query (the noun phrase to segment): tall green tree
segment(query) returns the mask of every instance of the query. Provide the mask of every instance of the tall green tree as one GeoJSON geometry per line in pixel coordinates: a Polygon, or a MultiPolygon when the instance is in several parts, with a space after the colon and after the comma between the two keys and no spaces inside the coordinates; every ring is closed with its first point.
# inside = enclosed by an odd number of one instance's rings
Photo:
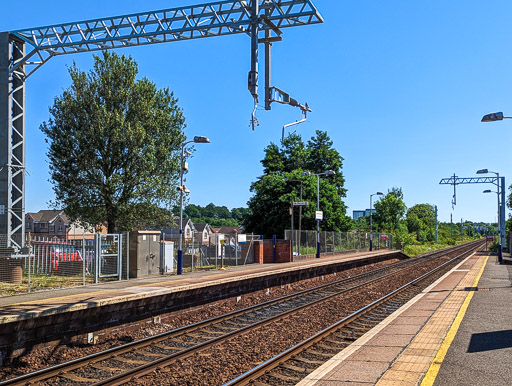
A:
{"type": "Polygon", "coordinates": [[[94,68],[87,73],[80,70],[75,64],[69,69],[72,85],[55,99],[50,111],[51,118],[40,126],[47,138],[51,180],[56,197],[57,205],[64,209],[71,220],[93,225],[106,223],[109,232],[135,229],[140,224],[148,225],[168,221],[161,208],[171,208],[178,198],[175,188],[179,180],[179,149],[184,140],[185,118],[172,92],[168,88],[160,89],[146,78],[137,79],[138,67],[134,59],[105,51],[101,56],[94,56],[94,68]]]}
{"type": "Polygon", "coordinates": [[[407,210],[406,219],[408,231],[410,233],[415,233],[417,241],[422,242],[428,241],[430,242],[435,240],[435,209],[433,205],[427,204],[417,204],[407,210]]]}
{"type": "Polygon", "coordinates": [[[403,200],[403,193],[401,188],[394,187],[380,200],[375,203],[374,206],[376,213],[374,217],[375,222],[376,222],[381,230],[386,230],[393,232],[399,230],[399,226],[405,215],[407,208],[403,200]]]}
{"type": "MultiPolygon", "coordinates": [[[[244,224],[246,231],[264,235],[268,238],[274,234],[281,238],[285,229],[291,228],[290,217],[290,209],[292,201],[299,201],[302,180],[302,200],[311,203],[302,211],[302,230],[316,230],[315,212],[317,205],[317,180],[315,176],[302,176],[303,172],[308,171],[314,174],[332,170],[337,174],[332,176],[321,176],[320,181],[320,208],[324,213],[324,219],[321,223],[321,230],[344,231],[350,229],[350,220],[346,215],[346,206],[342,199],[346,194],[342,169],[343,157],[332,147],[333,143],[325,132],[317,131],[315,135],[306,145],[298,134],[292,134],[282,141],[281,146],[272,143],[264,149],[265,156],[262,162],[264,174],[251,185],[251,190],[254,194],[248,202],[249,211],[244,218],[244,224]]],[[[295,208],[295,218],[297,222],[299,210],[295,208]]]]}

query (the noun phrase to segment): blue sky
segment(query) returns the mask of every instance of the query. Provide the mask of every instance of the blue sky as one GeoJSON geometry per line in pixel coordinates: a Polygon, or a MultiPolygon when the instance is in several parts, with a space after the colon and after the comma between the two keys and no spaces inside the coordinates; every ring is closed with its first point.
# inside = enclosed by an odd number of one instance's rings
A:
{"type": "MultiPolygon", "coordinates": [[[[512,167],[509,154],[512,143],[512,120],[484,124],[479,121],[483,114],[500,110],[512,116],[512,28],[510,21],[512,2],[503,0],[401,1],[360,0],[356,1],[312,0],[325,20],[324,24],[284,30],[283,41],[273,45],[272,83],[302,102],[308,102],[313,110],[307,122],[295,128],[307,141],[318,128],[327,131],[344,160],[348,211],[368,208],[370,193],[401,186],[407,207],[420,203],[437,204],[441,221],[449,221],[452,212],[455,220],[496,221],[496,195],[482,193],[489,185],[464,185],[457,188],[457,207],[451,208],[452,187],[438,185],[441,179],[456,174],[461,177],[475,176],[475,171],[484,167],[507,176],[507,187],[512,181],[512,167]]],[[[275,105],[270,112],[258,108],[259,127],[254,132],[248,127],[253,101],[247,90],[247,74],[250,68],[249,36],[239,35],[124,49],[117,52],[132,56],[139,64],[139,74],[176,93],[187,119],[187,136],[204,135],[210,137],[212,144],[200,145],[189,163],[188,187],[191,191],[190,202],[204,206],[210,202],[231,208],[245,206],[250,196],[249,186],[262,172],[263,149],[271,142],[279,143],[282,125],[301,119],[300,111],[288,106],[275,105]]],[[[92,66],[92,53],[54,57],[27,81],[27,162],[26,209],[33,212],[43,208],[54,197],[49,178],[45,142],[38,126],[48,118],[48,108],[70,83],[66,68],[74,61],[85,71],[92,66]]],[[[27,1],[23,2],[23,11],[12,10],[12,1],[0,3],[0,31],[5,31],[193,4],[205,1],[166,0],[126,1],[27,1]]]]}

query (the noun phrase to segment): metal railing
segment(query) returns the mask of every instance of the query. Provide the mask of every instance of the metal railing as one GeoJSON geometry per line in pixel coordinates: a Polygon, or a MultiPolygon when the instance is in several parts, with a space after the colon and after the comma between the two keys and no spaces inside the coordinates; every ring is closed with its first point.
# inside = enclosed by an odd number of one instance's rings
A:
{"type": "MultiPolygon", "coordinates": [[[[96,283],[100,280],[107,280],[120,279],[123,265],[128,257],[128,247],[125,241],[120,247],[122,251],[121,264],[117,263],[116,268],[106,264],[104,257],[107,245],[112,244],[104,241],[99,250],[94,239],[84,238],[62,240],[56,237],[43,237],[27,234],[25,240],[19,244],[24,246],[19,251],[7,247],[7,235],[0,235],[0,296],[10,295],[57,288],[69,287],[96,283]],[[100,276],[101,272],[107,268],[116,271],[116,275],[106,278],[100,276]],[[98,257],[98,250],[103,252],[98,257]]],[[[105,240],[101,237],[97,240],[105,240]]],[[[121,236],[119,240],[124,240],[121,236]]]]}
{"type": "MultiPolygon", "coordinates": [[[[369,250],[370,244],[370,234],[367,232],[342,232],[322,231],[320,234],[320,253],[326,255],[354,251],[369,250]]],[[[317,232],[304,230],[300,232],[297,230],[293,230],[293,252],[294,256],[308,256],[316,254],[317,242],[317,232]]],[[[373,250],[387,249],[392,247],[392,239],[390,235],[379,233],[373,233],[373,250]]],[[[288,240],[292,239],[290,230],[285,230],[285,239],[288,240]]]]}
{"type": "MultiPolygon", "coordinates": [[[[249,234],[245,235],[245,241],[239,241],[239,235],[225,235],[223,241],[220,241],[215,237],[207,241],[201,239],[201,233],[194,233],[192,238],[183,240],[183,268],[192,270],[197,269],[215,269],[221,266],[234,266],[252,264],[254,263],[254,241],[260,239],[259,235],[249,234]]],[[[177,248],[175,248],[175,262],[177,259],[177,248]]]]}

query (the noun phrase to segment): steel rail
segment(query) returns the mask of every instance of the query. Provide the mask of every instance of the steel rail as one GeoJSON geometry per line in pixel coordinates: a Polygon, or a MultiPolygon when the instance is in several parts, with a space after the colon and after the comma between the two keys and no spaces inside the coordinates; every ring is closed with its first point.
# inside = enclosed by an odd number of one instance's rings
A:
{"type": "MultiPolygon", "coordinates": [[[[291,300],[344,284],[348,285],[352,282],[382,273],[391,269],[407,269],[413,266],[424,262],[424,257],[420,257],[409,260],[405,260],[367,272],[345,278],[275,299],[203,321],[129,343],[67,362],[9,379],[0,382],[0,385],[20,385],[52,378],[77,369],[131,352],[172,338],[176,338],[219,323],[262,309],[275,305],[279,305],[291,300]]],[[[334,293],[275,315],[271,318],[251,324],[241,329],[233,331],[219,337],[211,339],[168,356],[162,353],[163,358],[152,362],[154,367],[161,367],[165,365],[156,363],[165,359],[172,361],[194,354],[194,350],[203,349],[252,328],[266,325],[274,320],[327,300],[358,288],[384,279],[401,271],[395,271],[388,274],[349,288],[339,289],[334,293]]],[[[427,257],[434,258],[443,253],[448,253],[463,248],[469,244],[460,245],[447,250],[435,251],[427,257]]],[[[96,384],[116,384],[101,381],[96,384]]]]}
{"type": "Polygon", "coordinates": [[[482,245],[480,240],[477,246],[475,246],[426,273],[360,309],[314,335],[268,360],[236,378],[223,385],[224,386],[246,385],[272,370],[276,368],[283,363],[299,354],[339,329],[358,319],[365,314],[383,305],[401,293],[446,267],[461,258],[466,256],[474,251],[482,245]]]}

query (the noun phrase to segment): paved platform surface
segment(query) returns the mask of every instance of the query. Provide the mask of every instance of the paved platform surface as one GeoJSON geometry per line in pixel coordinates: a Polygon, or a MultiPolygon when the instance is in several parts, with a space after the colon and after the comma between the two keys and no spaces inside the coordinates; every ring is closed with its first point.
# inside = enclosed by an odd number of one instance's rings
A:
{"type": "Polygon", "coordinates": [[[512,261],[508,255],[503,265],[497,264],[495,256],[490,257],[485,253],[478,253],[469,257],[373,329],[298,384],[302,386],[352,385],[483,385],[512,385],[512,261]]]}
{"type": "Polygon", "coordinates": [[[36,292],[28,294],[6,297],[0,297],[0,324],[44,314],[49,314],[100,306],[124,301],[140,299],[172,292],[180,291],[222,283],[263,276],[271,274],[332,264],[336,262],[355,260],[374,256],[397,253],[396,251],[382,250],[381,251],[348,253],[334,256],[327,256],[319,259],[309,258],[290,263],[278,264],[254,264],[227,268],[226,270],[214,270],[189,272],[179,276],[175,275],[160,275],[143,278],[109,282],[107,283],[36,292]]]}

